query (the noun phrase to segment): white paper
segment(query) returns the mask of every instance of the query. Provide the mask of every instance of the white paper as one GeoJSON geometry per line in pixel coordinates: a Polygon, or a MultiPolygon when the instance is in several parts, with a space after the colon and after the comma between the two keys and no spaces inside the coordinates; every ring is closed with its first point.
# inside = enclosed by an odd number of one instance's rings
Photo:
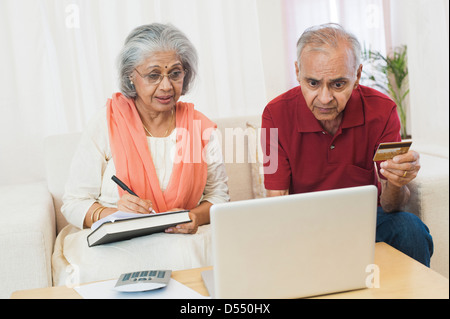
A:
{"type": "Polygon", "coordinates": [[[91,230],[94,231],[104,223],[107,222],[114,222],[117,220],[121,220],[125,219],[134,218],[145,217],[149,215],[145,214],[131,213],[120,211],[118,211],[101,219],[96,222],[91,226],[91,230]]]}
{"type": "Polygon", "coordinates": [[[142,292],[120,292],[113,289],[117,281],[118,280],[112,280],[99,282],[80,286],[73,288],[85,299],[210,299],[210,297],[206,297],[198,293],[190,288],[171,278],[166,287],[154,290],[142,292]]]}

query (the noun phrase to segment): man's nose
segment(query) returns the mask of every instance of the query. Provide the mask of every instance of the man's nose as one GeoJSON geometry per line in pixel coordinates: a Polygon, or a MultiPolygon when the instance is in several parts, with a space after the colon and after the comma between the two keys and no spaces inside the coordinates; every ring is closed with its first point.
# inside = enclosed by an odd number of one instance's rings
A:
{"type": "Polygon", "coordinates": [[[321,104],[325,105],[329,103],[333,100],[333,95],[331,91],[328,87],[324,86],[326,87],[321,88],[319,92],[318,98],[321,104]]]}

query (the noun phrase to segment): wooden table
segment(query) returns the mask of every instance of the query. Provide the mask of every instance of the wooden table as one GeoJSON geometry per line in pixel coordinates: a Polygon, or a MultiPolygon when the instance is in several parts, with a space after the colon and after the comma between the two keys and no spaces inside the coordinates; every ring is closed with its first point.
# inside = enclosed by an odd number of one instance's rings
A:
{"type": "MultiPolygon", "coordinates": [[[[449,280],[436,272],[426,267],[388,245],[384,243],[377,243],[375,250],[375,263],[380,269],[380,288],[370,288],[315,297],[316,298],[341,299],[350,299],[364,298],[368,299],[415,298],[434,298],[432,299],[442,298],[449,299],[449,280]]],[[[11,295],[11,299],[80,299],[81,297],[75,290],[64,286],[54,287],[17,291],[11,295]]],[[[172,272],[172,278],[180,282],[205,296],[209,295],[203,283],[201,276],[201,272],[208,269],[212,269],[212,267],[207,267],[172,272]]]]}

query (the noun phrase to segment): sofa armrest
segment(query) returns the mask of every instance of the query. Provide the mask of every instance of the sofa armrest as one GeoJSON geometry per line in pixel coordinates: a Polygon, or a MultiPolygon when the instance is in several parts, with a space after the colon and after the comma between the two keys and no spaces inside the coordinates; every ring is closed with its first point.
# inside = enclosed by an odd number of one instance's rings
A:
{"type": "Polygon", "coordinates": [[[434,253],[431,259],[431,268],[448,278],[449,274],[449,159],[441,157],[425,154],[420,155],[421,169],[416,179],[408,185],[411,192],[411,198],[404,210],[416,214],[428,227],[433,238],[434,246],[434,253]]]}
{"type": "Polygon", "coordinates": [[[39,288],[52,286],[51,267],[51,259],[55,238],[55,214],[52,197],[47,189],[45,182],[20,185],[0,186],[0,254],[2,261],[0,265],[0,298],[9,298],[12,292],[17,290],[39,288]]]}

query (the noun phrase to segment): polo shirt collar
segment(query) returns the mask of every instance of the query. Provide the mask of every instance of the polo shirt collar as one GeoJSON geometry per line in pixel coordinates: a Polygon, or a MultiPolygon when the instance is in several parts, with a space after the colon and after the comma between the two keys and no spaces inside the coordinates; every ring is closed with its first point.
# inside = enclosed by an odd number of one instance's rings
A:
{"type": "MultiPolygon", "coordinates": [[[[363,100],[361,96],[360,87],[353,91],[344,111],[343,120],[341,124],[341,128],[349,128],[359,126],[365,124],[364,115],[364,105],[363,100]]],[[[300,92],[298,102],[297,113],[296,115],[298,132],[317,132],[324,131],[319,121],[315,117],[308,107],[302,94],[300,92]]]]}

